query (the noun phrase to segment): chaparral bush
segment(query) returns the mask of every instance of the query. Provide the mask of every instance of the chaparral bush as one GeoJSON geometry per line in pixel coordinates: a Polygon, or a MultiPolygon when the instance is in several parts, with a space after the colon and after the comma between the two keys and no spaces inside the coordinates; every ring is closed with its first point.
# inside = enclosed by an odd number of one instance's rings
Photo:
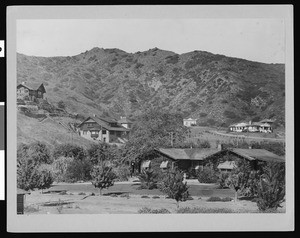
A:
{"type": "Polygon", "coordinates": [[[197,207],[189,208],[191,207],[182,207],[177,210],[177,213],[233,213],[235,212],[231,209],[225,208],[213,208],[197,207]]]}

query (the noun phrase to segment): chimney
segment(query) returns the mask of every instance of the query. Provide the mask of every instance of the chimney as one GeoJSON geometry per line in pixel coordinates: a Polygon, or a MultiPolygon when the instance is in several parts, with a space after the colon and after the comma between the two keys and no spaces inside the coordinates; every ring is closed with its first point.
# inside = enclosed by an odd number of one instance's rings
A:
{"type": "Polygon", "coordinates": [[[22,85],[25,85],[25,82],[23,80],[22,85]]]}
{"type": "Polygon", "coordinates": [[[251,119],[249,122],[249,125],[253,124],[252,123],[251,119]]]}
{"type": "Polygon", "coordinates": [[[218,152],[219,151],[223,150],[223,143],[222,145],[221,143],[217,145],[218,152]]]}
{"type": "Polygon", "coordinates": [[[93,114],[93,117],[96,117],[96,114],[93,114]]]}

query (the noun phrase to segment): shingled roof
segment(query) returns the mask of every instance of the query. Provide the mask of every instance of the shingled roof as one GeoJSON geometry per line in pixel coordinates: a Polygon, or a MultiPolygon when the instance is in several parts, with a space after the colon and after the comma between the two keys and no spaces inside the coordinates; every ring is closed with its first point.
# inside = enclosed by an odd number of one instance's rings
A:
{"type": "Polygon", "coordinates": [[[217,149],[207,148],[200,149],[200,148],[185,149],[171,148],[166,149],[162,148],[155,150],[165,155],[171,159],[176,160],[203,160],[208,157],[216,154],[222,152],[217,149]]]}
{"type": "Polygon", "coordinates": [[[186,149],[170,148],[164,149],[166,148],[160,148],[155,150],[173,160],[203,160],[211,156],[228,152],[234,155],[245,158],[249,160],[258,160],[270,162],[285,162],[285,158],[277,155],[269,151],[262,149],[240,149],[234,148],[223,150],[216,149],[210,148],[198,148],[186,149]]]}
{"type": "MultiPolygon", "coordinates": [[[[107,130],[112,131],[128,131],[130,130],[126,128],[121,126],[111,127],[107,121],[109,120],[107,118],[103,119],[98,117],[92,116],[91,116],[87,118],[77,127],[79,127],[88,120],[91,119],[93,120],[99,125],[107,130]]],[[[113,122],[115,122],[114,120],[113,122]]]]}
{"type": "Polygon", "coordinates": [[[227,150],[237,155],[245,158],[249,160],[258,160],[270,162],[285,162],[285,158],[281,156],[279,156],[271,152],[264,149],[243,149],[234,148],[227,150]]]}

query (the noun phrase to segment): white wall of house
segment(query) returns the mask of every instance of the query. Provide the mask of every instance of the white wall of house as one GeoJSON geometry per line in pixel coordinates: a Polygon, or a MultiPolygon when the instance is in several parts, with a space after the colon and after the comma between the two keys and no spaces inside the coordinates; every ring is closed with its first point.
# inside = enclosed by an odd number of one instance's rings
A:
{"type": "Polygon", "coordinates": [[[96,140],[100,141],[102,140],[104,142],[109,142],[109,132],[110,131],[106,130],[106,134],[103,134],[101,130],[99,131],[98,136],[99,137],[92,137],[92,133],[96,133],[95,132],[85,131],[80,130],[80,136],[81,136],[87,139],[92,140],[96,140]]]}
{"type": "Polygon", "coordinates": [[[189,126],[196,125],[196,120],[186,119],[187,120],[183,120],[183,121],[184,126],[191,127],[189,126]]]}

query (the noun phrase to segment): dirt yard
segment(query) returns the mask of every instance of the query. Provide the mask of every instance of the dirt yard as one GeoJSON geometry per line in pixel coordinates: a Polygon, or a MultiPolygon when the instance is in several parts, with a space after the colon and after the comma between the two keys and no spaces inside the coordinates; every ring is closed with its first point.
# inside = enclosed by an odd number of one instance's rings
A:
{"type": "MultiPolygon", "coordinates": [[[[151,190],[137,190],[137,184],[124,182],[116,184],[108,190],[103,190],[102,195],[99,195],[99,189],[94,188],[91,184],[57,184],[48,190],[52,193],[44,193],[48,191],[33,191],[30,195],[26,195],[25,206],[25,214],[137,214],[140,209],[146,207],[153,209],[160,209],[164,208],[168,210],[172,213],[176,213],[177,206],[175,200],[169,199],[157,189],[151,190]],[[45,206],[46,203],[53,206],[45,206]]],[[[256,203],[248,200],[243,200],[224,202],[210,202],[206,200],[212,196],[225,197],[229,197],[233,198],[234,194],[232,190],[228,189],[217,189],[212,185],[191,184],[189,189],[192,199],[184,202],[180,202],[180,207],[196,207],[208,209],[225,209],[230,212],[235,213],[254,213],[258,212],[256,203]]],[[[285,207],[278,209],[278,212],[284,212],[285,207]]]]}

